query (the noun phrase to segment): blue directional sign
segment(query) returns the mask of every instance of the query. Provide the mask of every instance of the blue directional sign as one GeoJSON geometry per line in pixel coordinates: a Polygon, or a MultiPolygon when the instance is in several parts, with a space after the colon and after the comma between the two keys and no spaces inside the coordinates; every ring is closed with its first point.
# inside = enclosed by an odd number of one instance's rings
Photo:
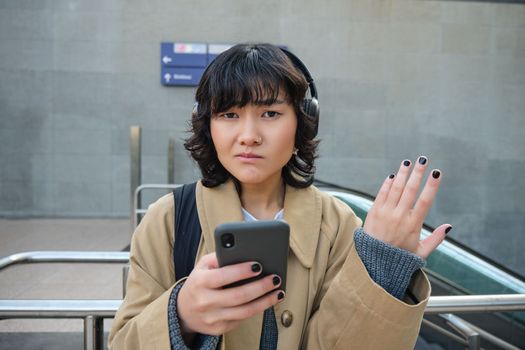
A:
{"type": "Polygon", "coordinates": [[[197,86],[207,64],[207,44],[199,43],[181,43],[163,42],[161,45],[161,84],[169,86],[197,86]]]}
{"type": "Polygon", "coordinates": [[[168,67],[206,67],[207,63],[207,44],[199,43],[169,43],[165,42],[161,44],[161,61],[163,66],[168,67]]]}
{"type": "Polygon", "coordinates": [[[161,84],[169,86],[197,86],[201,78],[205,68],[191,67],[162,67],[161,72],[161,84]]]}

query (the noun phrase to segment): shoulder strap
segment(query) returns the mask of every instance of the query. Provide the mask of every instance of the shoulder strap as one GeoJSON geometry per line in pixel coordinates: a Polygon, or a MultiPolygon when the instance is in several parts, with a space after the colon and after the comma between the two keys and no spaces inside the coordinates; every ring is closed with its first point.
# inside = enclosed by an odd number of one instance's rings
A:
{"type": "Polygon", "coordinates": [[[173,191],[175,204],[175,225],[173,257],[175,266],[175,272],[177,281],[184,277],[188,276],[194,267],[196,255],[201,235],[201,228],[197,210],[195,194],[196,183],[187,184],[177,188],[173,191]]]}

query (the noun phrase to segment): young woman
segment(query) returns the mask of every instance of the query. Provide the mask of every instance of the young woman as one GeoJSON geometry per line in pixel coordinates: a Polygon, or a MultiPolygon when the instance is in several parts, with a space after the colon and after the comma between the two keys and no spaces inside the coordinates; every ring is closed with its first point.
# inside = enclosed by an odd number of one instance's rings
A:
{"type": "Polygon", "coordinates": [[[172,193],[152,204],[133,236],[126,297],[115,318],[109,341],[112,349],[175,349],[187,347],[205,349],[413,349],[430,291],[429,283],[420,269],[426,257],[441,243],[451,226],[447,224],[440,225],[426,240],[419,241],[421,228],[441,181],[441,171],[433,170],[419,196],[418,191],[429,162],[423,155],[413,164],[408,159],[402,162],[396,175],[387,176],[363,226],[348,206],[312,186],[316,153],[318,142],[315,138],[317,123],[311,112],[310,100],[304,101],[309,86],[307,69],[290,54],[277,47],[267,44],[235,46],[218,56],[205,71],[196,93],[196,106],[192,119],[192,134],[185,145],[201,169],[202,178],[197,184],[195,195],[202,234],[194,268],[188,277],[177,281],[172,257],[174,240],[174,203],[172,193]],[[213,233],[216,226],[224,222],[259,219],[284,219],[290,226],[290,247],[286,295],[280,288],[280,276],[270,276],[233,288],[221,287],[261,274],[261,266],[255,261],[219,268],[214,251],[213,233]]]}

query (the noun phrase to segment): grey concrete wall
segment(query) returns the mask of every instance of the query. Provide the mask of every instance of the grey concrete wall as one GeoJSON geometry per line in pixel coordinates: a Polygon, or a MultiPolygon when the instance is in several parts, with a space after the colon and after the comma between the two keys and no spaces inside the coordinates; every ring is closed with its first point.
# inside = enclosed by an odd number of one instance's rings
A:
{"type": "MultiPolygon", "coordinates": [[[[525,5],[478,2],[413,0],[255,1],[131,1],[1,0],[0,5],[0,216],[126,216],[129,209],[129,126],[137,124],[143,127],[143,182],[166,183],[168,136],[178,141],[176,178],[180,183],[195,179],[199,174],[181,147],[193,99],[194,88],[165,88],[159,84],[160,41],[228,43],[263,41],[286,45],[304,60],[317,81],[322,111],[320,133],[323,142],[318,167],[318,178],[374,193],[386,175],[397,169],[400,160],[424,154],[430,158],[431,166],[444,170],[443,187],[427,220],[434,226],[446,221],[454,225],[453,236],[525,274],[525,258],[522,252],[525,222],[523,174],[525,170],[525,5]]],[[[145,197],[150,201],[158,192],[145,197]]]]}

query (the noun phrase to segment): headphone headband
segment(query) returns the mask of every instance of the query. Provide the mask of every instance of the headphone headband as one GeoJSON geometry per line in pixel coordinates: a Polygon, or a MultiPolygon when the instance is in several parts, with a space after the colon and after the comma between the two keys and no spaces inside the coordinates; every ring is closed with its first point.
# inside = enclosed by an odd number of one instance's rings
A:
{"type": "Polygon", "coordinates": [[[299,69],[307,80],[310,92],[311,98],[304,97],[303,102],[303,110],[307,117],[314,122],[315,126],[311,133],[305,136],[309,139],[314,139],[318,132],[320,111],[317,93],[313,78],[303,62],[295,55],[286,49],[280,48],[292,62],[295,67],[299,69]]]}
{"type": "Polygon", "coordinates": [[[308,83],[310,89],[310,93],[313,98],[318,99],[317,90],[315,86],[314,80],[312,76],[308,70],[305,64],[295,55],[291,52],[284,48],[280,47],[280,48],[284,54],[285,53],[287,56],[298,69],[302,72],[306,79],[308,83]]]}

